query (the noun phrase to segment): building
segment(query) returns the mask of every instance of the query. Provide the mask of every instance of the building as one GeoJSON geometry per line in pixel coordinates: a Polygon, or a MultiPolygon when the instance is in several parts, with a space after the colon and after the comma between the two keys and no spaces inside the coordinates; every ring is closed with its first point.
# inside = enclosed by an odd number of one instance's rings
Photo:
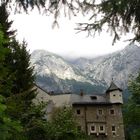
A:
{"type": "Polygon", "coordinates": [[[99,95],[91,95],[85,94],[82,92],[79,94],[71,94],[53,95],[49,94],[45,95],[44,91],[41,91],[41,89],[38,89],[40,94],[39,93],[39,98],[45,100],[45,102],[47,100],[51,103],[48,107],[48,113],[50,113],[54,106],[55,107],[68,106],[72,106],[78,124],[77,128],[83,131],[92,137],[91,138],[91,139],[96,140],[125,140],[124,131],[123,121],[122,110],[123,99],[122,96],[122,90],[119,88],[112,82],[110,85],[110,87],[106,90],[105,94],[99,95]]]}

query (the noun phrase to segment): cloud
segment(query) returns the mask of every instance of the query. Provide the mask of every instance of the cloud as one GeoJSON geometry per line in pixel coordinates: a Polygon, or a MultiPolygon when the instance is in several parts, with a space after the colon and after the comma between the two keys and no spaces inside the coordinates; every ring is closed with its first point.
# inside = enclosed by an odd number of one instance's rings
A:
{"type": "Polygon", "coordinates": [[[74,23],[80,22],[80,20],[78,17],[71,20],[69,20],[66,18],[62,18],[59,20],[60,28],[58,28],[52,29],[53,18],[52,17],[42,16],[35,12],[33,12],[29,15],[25,14],[21,14],[11,15],[11,18],[14,19],[13,29],[14,28],[18,30],[17,39],[21,40],[25,39],[28,43],[28,47],[31,51],[31,52],[36,49],[44,49],[48,51],[56,53],[60,55],[71,57],[92,57],[92,56],[105,54],[113,52],[117,50],[123,49],[128,43],[129,42],[123,42],[123,40],[122,40],[118,42],[113,46],[112,45],[112,38],[109,33],[103,32],[100,36],[96,36],[95,38],[85,36],[87,35],[86,33],[82,33],[76,34],[76,32],[73,28],[77,25],[74,23]]]}

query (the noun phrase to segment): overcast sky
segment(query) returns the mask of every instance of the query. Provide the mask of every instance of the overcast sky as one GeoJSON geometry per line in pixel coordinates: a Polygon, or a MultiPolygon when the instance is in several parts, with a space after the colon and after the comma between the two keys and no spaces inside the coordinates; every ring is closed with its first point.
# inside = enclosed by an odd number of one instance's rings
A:
{"type": "Polygon", "coordinates": [[[28,48],[27,49],[31,52],[36,49],[43,49],[63,56],[70,57],[93,57],[99,55],[101,55],[113,52],[124,48],[129,42],[124,42],[124,38],[120,41],[118,41],[113,47],[112,44],[112,39],[113,39],[109,33],[104,32],[100,35],[98,35],[95,37],[87,37],[87,33],[80,33],[76,34],[76,32],[74,29],[76,26],[75,22],[76,23],[83,21],[81,19],[83,18],[75,17],[70,20],[67,18],[60,17],[62,18],[58,20],[59,24],[59,28],[55,27],[56,28],[52,29],[53,18],[52,17],[48,17],[44,15],[43,16],[37,13],[38,12],[33,12],[29,14],[31,15],[24,14],[26,13],[21,14],[11,15],[11,19],[14,19],[13,28],[18,30],[17,31],[17,37],[20,41],[24,39],[26,40],[28,44],[28,48]]]}

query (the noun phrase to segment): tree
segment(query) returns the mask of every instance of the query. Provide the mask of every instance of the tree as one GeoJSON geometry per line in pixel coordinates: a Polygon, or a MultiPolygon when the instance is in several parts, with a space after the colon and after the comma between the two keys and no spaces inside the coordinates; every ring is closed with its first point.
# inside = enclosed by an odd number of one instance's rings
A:
{"type": "Polygon", "coordinates": [[[136,79],[135,79],[130,82],[129,89],[132,94],[132,95],[127,105],[126,104],[125,113],[124,120],[125,118],[126,127],[125,125],[127,133],[126,136],[129,135],[129,137],[128,138],[132,140],[139,140],[140,138],[139,131],[140,133],[140,73],[139,73],[136,79]]]}
{"type": "Polygon", "coordinates": [[[27,44],[26,44],[24,40],[21,44],[16,40],[14,39],[10,44],[10,49],[12,50],[11,57],[10,68],[11,73],[14,74],[13,82],[12,86],[11,91],[12,94],[7,99],[7,103],[10,104],[9,113],[14,116],[12,117],[15,118],[20,119],[21,122],[24,122],[24,120],[24,114],[28,114],[30,109],[32,106],[33,102],[32,102],[34,98],[35,98],[37,93],[35,88],[34,87],[34,81],[35,77],[33,73],[33,68],[30,63],[30,56],[26,49],[27,44]],[[13,108],[13,109],[11,108],[12,106],[13,108]]]}
{"type": "Polygon", "coordinates": [[[5,103],[6,99],[6,98],[3,97],[2,94],[5,95],[6,92],[10,93],[11,89],[11,84],[8,83],[12,81],[7,78],[8,68],[4,65],[6,56],[9,51],[9,49],[4,47],[4,44],[7,43],[7,40],[4,39],[4,34],[0,27],[0,139],[3,140],[12,140],[14,136],[14,139],[17,140],[21,140],[22,134],[22,130],[23,130],[21,125],[19,121],[11,118],[7,113],[7,107],[5,103]],[[4,84],[5,82],[6,84],[6,85],[4,84]]]}
{"type": "Polygon", "coordinates": [[[72,109],[73,108],[67,107],[63,107],[65,108],[56,108],[52,114],[51,119],[52,120],[48,122],[46,126],[46,128],[47,132],[46,130],[47,137],[51,140],[64,140],[62,139],[69,140],[84,140],[88,139],[88,136],[87,136],[82,132],[77,129],[77,123],[74,116],[72,109]]]}
{"type": "MultiPolygon", "coordinates": [[[[77,15],[78,12],[81,12],[86,15],[91,15],[89,19],[89,23],[80,23],[78,26],[77,30],[82,31],[87,31],[90,33],[94,33],[99,32],[99,33],[105,28],[103,27],[107,27],[107,31],[109,31],[112,33],[114,33],[114,37],[113,42],[120,39],[120,35],[130,32],[134,34],[134,38],[132,38],[132,41],[136,41],[140,42],[140,10],[139,12],[140,6],[140,1],[138,0],[90,0],[92,1],[86,0],[70,0],[72,1],[66,0],[37,0],[32,0],[28,1],[24,0],[16,0],[16,11],[18,8],[20,11],[22,7],[27,13],[29,7],[33,8],[37,6],[40,11],[40,8],[44,8],[45,12],[54,14],[55,20],[54,24],[55,23],[57,23],[57,19],[60,15],[63,8],[64,9],[64,13],[68,15],[77,15]]],[[[9,4],[10,4],[13,2],[9,0],[5,1],[9,4]]]]}
{"type": "Polygon", "coordinates": [[[45,129],[44,125],[46,121],[44,118],[45,112],[44,108],[46,107],[46,103],[42,102],[37,104],[34,104],[33,100],[34,100],[37,94],[37,93],[36,89],[34,85],[34,81],[35,77],[33,72],[33,68],[30,63],[30,55],[26,49],[27,44],[24,40],[21,44],[17,40],[13,39],[10,44],[11,54],[11,63],[9,63],[11,72],[12,73],[14,74],[14,77],[11,92],[12,94],[8,97],[6,101],[7,105],[7,112],[11,117],[16,119],[20,121],[23,127],[24,135],[28,140],[38,140],[36,139],[44,140],[45,134],[45,129]]]}
{"type": "Polygon", "coordinates": [[[32,105],[26,114],[24,114],[24,121],[25,135],[28,139],[29,140],[48,140],[46,134],[46,127],[47,121],[45,117],[44,117],[46,113],[44,108],[46,107],[46,103],[42,102],[38,102],[37,104],[32,104],[32,105]]]}
{"type": "Polygon", "coordinates": [[[33,99],[35,98],[37,93],[35,88],[34,87],[34,80],[33,67],[31,67],[30,62],[30,56],[26,49],[27,44],[24,40],[21,44],[13,37],[15,36],[11,36],[13,32],[10,31],[11,22],[8,21],[8,14],[6,10],[5,5],[0,6],[0,15],[2,18],[0,29],[0,98],[2,94],[5,98],[4,105],[0,105],[0,139],[5,140],[12,140],[13,138],[16,140],[22,140],[26,138],[29,140],[41,139],[44,140],[44,134],[43,132],[45,131],[44,126],[44,110],[43,110],[46,105],[47,104],[42,103],[38,103],[37,105],[33,103],[33,99]],[[22,133],[20,130],[20,138],[19,135],[18,130],[18,126],[22,128],[22,133]],[[36,135],[38,130],[38,136],[36,135]],[[2,108],[2,112],[1,114],[1,110],[2,108]]]}
{"type": "Polygon", "coordinates": [[[37,93],[35,88],[34,87],[34,81],[35,77],[33,73],[33,68],[30,64],[30,56],[26,49],[27,44],[23,41],[23,43],[21,44],[17,41],[14,39],[10,44],[10,48],[12,51],[11,55],[11,59],[12,61],[8,64],[10,65],[9,67],[12,74],[14,75],[13,82],[11,90],[11,94],[12,93],[7,100],[7,103],[10,104],[10,108],[8,109],[9,113],[13,116],[11,117],[19,119],[22,123],[25,118],[22,121],[22,116],[27,113],[30,109],[31,108],[33,99],[35,98],[37,93]],[[12,107],[14,108],[11,108],[12,107]]]}
{"type": "MultiPolygon", "coordinates": [[[[20,44],[17,40],[13,40],[10,45],[10,47],[12,51],[12,58],[13,62],[12,60],[11,65],[12,72],[16,73],[15,74],[15,78],[16,77],[14,81],[13,89],[12,93],[13,91],[14,94],[19,93],[26,91],[30,91],[30,92],[34,91],[33,89],[34,85],[35,75],[33,73],[33,68],[30,63],[30,55],[26,49],[27,45],[25,41],[24,41],[20,44]]],[[[33,96],[32,98],[34,98],[33,96]]]]}
{"type": "Polygon", "coordinates": [[[5,74],[2,73],[2,69],[1,71],[1,75],[3,75],[3,79],[1,81],[1,87],[0,94],[4,96],[5,97],[6,97],[10,96],[11,92],[11,88],[13,83],[13,76],[14,76],[10,69],[10,65],[9,65],[12,60],[11,59],[11,49],[9,47],[11,41],[14,36],[15,32],[14,30],[11,30],[11,26],[13,22],[8,19],[9,18],[9,14],[6,8],[6,4],[2,2],[2,4],[0,6],[0,29],[2,33],[2,37],[4,41],[3,42],[1,45],[1,50],[3,53],[4,57],[2,62],[0,62],[2,67],[5,72],[5,74]]]}
{"type": "Polygon", "coordinates": [[[6,58],[8,54],[9,55],[10,50],[9,48],[5,48],[5,44],[7,44],[8,40],[4,38],[4,34],[2,30],[1,31],[2,27],[0,23],[0,94],[4,96],[5,96],[5,97],[10,95],[11,91],[12,79],[11,81],[12,77],[11,79],[12,76],[9,74],[9,70],[8,67],[5,62],[6,62],[6,58]]]}
{"type": "Polygon", "coordinates": [[[4,102],[4,97],[0,95],[0,139],[3,140],[12,140],[14,136],[14,139],[17,140],[23,140],[21,139],[22,127],[18,121],[12,120],[11,119],[6,113],[6,109],[7,109],[6,105],[2,102],[4,102]]]}
{"type": "Polygon", "coordinates": [[[9,21],[8,17],[9,19],[9,14],[6,8],[6,3],[2,2],[2,4],[0,6],[0,19],[1,29],[3,33],[3,37],[8,40],[9,40],[13,37],[14,37],[16,31],[14,30],[12,30],[10,29],[12,25],[13,21],[9,21]]]}

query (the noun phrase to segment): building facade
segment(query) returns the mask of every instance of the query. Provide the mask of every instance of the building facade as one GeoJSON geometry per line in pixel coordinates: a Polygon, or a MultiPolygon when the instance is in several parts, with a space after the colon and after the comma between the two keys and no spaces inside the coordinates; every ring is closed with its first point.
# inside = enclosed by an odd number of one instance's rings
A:
{"type": "Polygon", "coordinates": [[[91,139],[96,140],[125,140],[124,131],[123,121],[122,110],[123,99],[122,94],[122,90],[119,88],[112,82],[110,86],[103,95],[96,95],[94,94],[90,95],[82,93],[78,94],[73,94],[53,95],[47,95],[47,100],[48,98],[50,102],[51,100],[51,105],[50,109],[49,107],[50,113],[54,106],[55,107],[59,107],[68,105],[72,106],[77,122],[77,129],[84,131],[87,134],[91,136],[91,139]]]}

